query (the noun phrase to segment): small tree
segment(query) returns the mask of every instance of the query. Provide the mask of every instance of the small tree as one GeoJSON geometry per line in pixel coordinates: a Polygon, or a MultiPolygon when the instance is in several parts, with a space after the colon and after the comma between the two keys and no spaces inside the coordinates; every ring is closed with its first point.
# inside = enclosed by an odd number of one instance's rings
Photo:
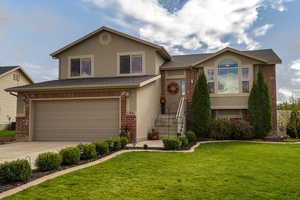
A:
{"type": "Polygon", "coordinates": [[[207,136],[208,133],[209,123],[211,119],[211,112],[209,95],[209,91],[206,78],[204,73],[201,73],[196,83],[194,90],[192,101],[192,116],[193,128],[195,132],[196,132],[198,136],[207,136]]]}
{"type": "Polygon", "coordinates": [[[291,113],[290,116],[289,120],[287,124],[286,131],[287,131],[287,135],[288,135],[293,138],[298,138],[298,135],[300,126],[300,122],[299,113],[298,111],[294,109],[291,113]]]}
{"type": "Polygon", "coordinates": [[[256,137],[259,138],[264,138],[271,131],[272,127],[272,109],[271,102],[268,90],[268,87],[265,82],[264,79],[262,72],[259,72],[257,81],[254,84],[250,94],[248,103],[249,117],[250,122],[254,128],[256,133],[256,137]]]}

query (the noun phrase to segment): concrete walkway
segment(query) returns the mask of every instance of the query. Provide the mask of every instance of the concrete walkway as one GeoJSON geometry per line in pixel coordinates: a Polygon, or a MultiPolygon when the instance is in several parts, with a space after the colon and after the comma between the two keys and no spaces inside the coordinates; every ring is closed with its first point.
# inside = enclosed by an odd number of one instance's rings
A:
{"type": "Polygon", "coordinates": [[[30,163],[33,168],[35,167],[34,162],[37,157],[40,153],[49,152],[57,152],[63,148],[70,146],[75,146],[80,143],[78,142],[39,142],[35,141],[37,142],[21,142],[6,144],[0,145],[0,163],[7,161],[10,161],[20,159],[27,159],[30,163]]]}

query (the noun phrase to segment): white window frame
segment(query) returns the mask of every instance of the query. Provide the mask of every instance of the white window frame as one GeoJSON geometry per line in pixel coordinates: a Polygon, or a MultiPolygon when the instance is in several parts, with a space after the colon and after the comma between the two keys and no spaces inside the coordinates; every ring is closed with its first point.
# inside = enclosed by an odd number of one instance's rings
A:
{"type": "Polygon", "coordinates": [[[146,71],[145,67],[146,59],[145,52],[141,52],[143,51],[139,52],[118,52],[117,55],[117,75],[120,76],[129,76],[127,75],[134,76],[144,75],[146,74],[145,69],[146,71]],[[131,63],[132,61],[131,56],[135,56],[136,55],[141,55],[142,57],[142,72],[140,73],[127,73],[121,74],[120,71],[120,56],[130,56],[130,71],[132,70],[131,67],[131,63]]]}
{"type": "MultiPolygon", "coordinates": [[[[81,55],[79,56],[69,56],[68,59],[68,77],[71,78],[79,78],[94,77],[94,56],[92,55],[81,55]],[[83,59],[86,58],[90,58],[91,60],[91,75],[81,75],[81,74],[78,76],[71,76],[71,60],[74,59],[83,59]]],[[[80,62],[80,71],[81,69],[81,60],[80,62]]]]}

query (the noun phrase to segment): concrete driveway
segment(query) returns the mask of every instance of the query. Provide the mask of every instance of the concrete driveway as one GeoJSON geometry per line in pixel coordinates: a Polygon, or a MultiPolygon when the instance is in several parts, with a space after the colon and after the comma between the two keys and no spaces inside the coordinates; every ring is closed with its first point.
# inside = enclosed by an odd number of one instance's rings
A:
{"type": "Polygon", "coordinates": [[[7,161],[9,161],[19,159],[26,159],[30,162],[32,167],[34,168],[34,162],[37,157],[40,153],[47,152],[57,152],[63,148],[66,147],[71,146],[75,146],[81,142],[18,142],[16,143],[15,143],[0,145],[0,163],[7,161]]]}

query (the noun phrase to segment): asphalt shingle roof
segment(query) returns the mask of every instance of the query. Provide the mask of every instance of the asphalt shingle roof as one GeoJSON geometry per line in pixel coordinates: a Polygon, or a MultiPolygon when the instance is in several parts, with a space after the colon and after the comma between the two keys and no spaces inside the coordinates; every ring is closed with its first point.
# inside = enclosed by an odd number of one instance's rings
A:
{"type": "Polygon", "coordinates": [[[47,81],[33,84],[15,87],[7,89],[9,91],[21,90],[32,89],[55,88],[70,87],[78,87],[85,86],[98,87],[96,86],[103,87],[108,86],[137,85],[143,82],[151,79],[159,75],[145,75],[143,76],[137,76],[115,77],[103,77],[83,78],[69,79],[57,80],[47,81]]]}
{"type": "Polygon", "coordinates": [[[0,66],[0,75],[12,70],[12,69],[20,67],[18,66],[0,66]]]}
{"type": "MultiPolygon", "coordinates": [[[[207,53],[203,54],[196,54],[182,55],[172,56],[171,61],[167,62],[161,66],[162,69],[172,67],[188,67],[194,64],[194,63],[199,62],[214,54],[215,53],[207,53]]],[[[281,60],[277,55],[272,49],[262,49],[262,50],[242,51],[241,52],[250,56],[252,56],[265,60],[270,64],[281,63],[281,60]]]]}

